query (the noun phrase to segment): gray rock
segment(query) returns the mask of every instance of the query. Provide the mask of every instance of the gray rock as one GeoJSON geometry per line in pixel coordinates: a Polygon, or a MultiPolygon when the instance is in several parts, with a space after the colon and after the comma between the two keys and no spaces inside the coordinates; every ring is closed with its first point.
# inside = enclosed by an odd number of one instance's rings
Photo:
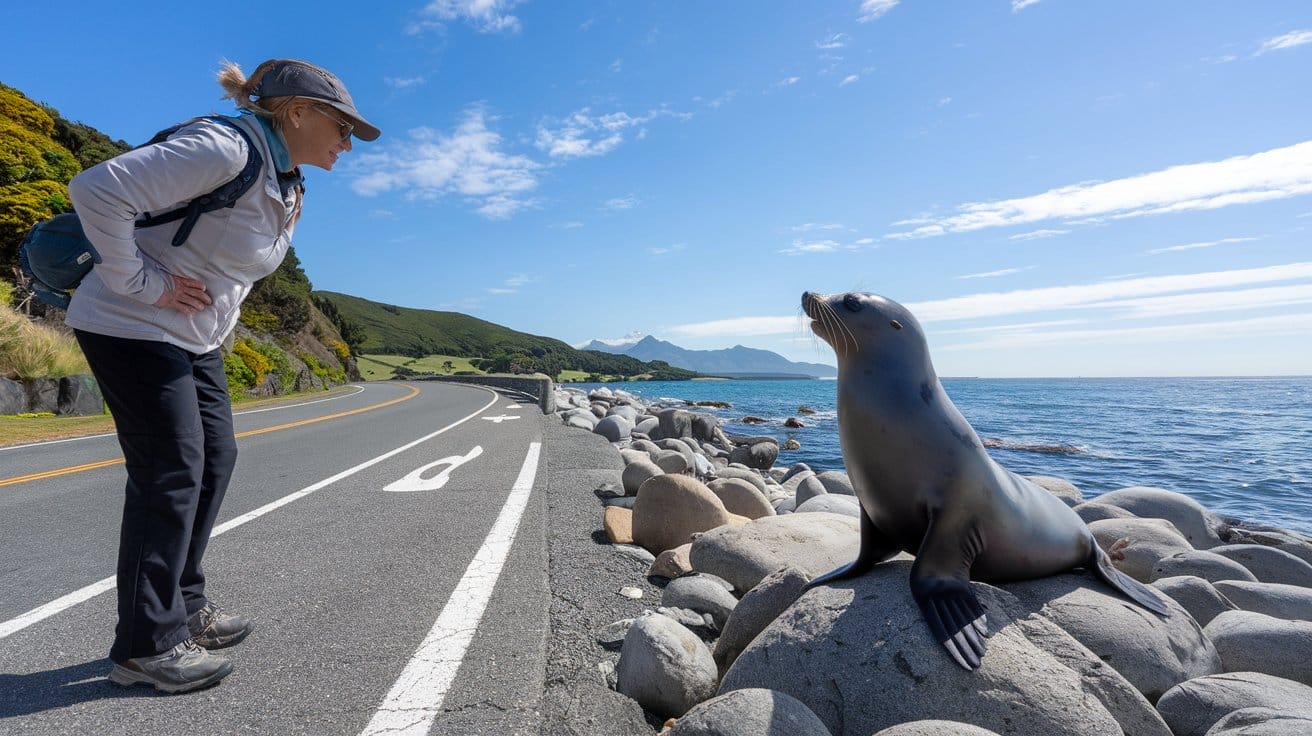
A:
{"type": "Polygon", "coordinates": [[[1097,521],[1108,519],[1139,518],[1130,512],[1119,507],[1092,501],[1079,504],[1073,508],[1077,515],[1088,524],[1097,521]]]}
{"type": "Polygon", "coordinates": [[[662,448],[653,441],[645,439],[637,439],[629,446],[634,450],[641,451],[648,454],[649,458],[654,458],[655,454],[659,452],[662,448]]]}
{"type": "Polygon", "coordinates": [[[1231,611],[1219,614],[1203,631],[1213,643],[1220,655],[1224,670],[1228,672],[1259,672],[1312,686],[1312,621],[1287,621],[1251,611],[1231,611]]]}
{"type": "Polygon", "coordinates": [[[648,435],[654,430],[659,427],[659,419],[655,417],[646,417],[636,423],[633,432],[648,435]]]}
{"type": "Polygon", "coordinates": [[[799,474],[805,472],[813,472],[808,464],[799,462],[791,465],[777,480],[782,483],[799,474]]]}
{"type": "MultiPolygon", "coordinates": [[[[781,487],[789,493],[794,495],[797,493],[801,483],[807,479],[816,476],[808,467],[798,472],[787,475],[780,481],[781,487]]],[[[821,486],[823,489],[823,482],[821,486]]]]}
{"type": "Polygon", "coordinates": [[[661,438],[693,437],[692,425],[693,414],[681,409],[670,408],[659,411],[657,415],[659,422],[659,434],[661,438]]]}
{"type": "Polygon", "coordinates": [[[1256,582],[1256,578],[1249,570],[1239,563],[1208,551],[1196,550],[1187,552],[1180,552],[1161,559],[1153,568],[1152,580],[1179,575],[1195,575],[1214,583],[1223,580],[1247,580],[1256,582]]]}
{"type": "Polygon", "coordinates": [[[1205,736],[1213,725],[1232,712],[1247,708],[1268,708],[1283,712],[1312,712],[1312,687],[1288,680],[1256,672],[1237,672],[1206,676],[1180,684],[1168,691],[1157,703],[1157,708],[1175,736],[1205,736]]]}
{"type": "Polygon", "coordinates": [[[1247,568],[1260,582],[1273,583],[1312,587],[1312,565],[1290,553],[1273,547],[1255,544],[1230,544],[1213,547],[1209,551],[1235,561],[1247,568]]]}
{"type": "Polygon", "coordinates": [[[664,473],[671,474],[685,474],[692,470],[692,465],[687,457],[679,452],[671,450],[662,450],[658,454],[654,459],[656,464],[664,473]]]}
{"type": "Polygon", "coordinates": [[[685,608],[711,615],[718,629],[722,629],[739,601],[720,584],[698,574],[690,574],[671,580],[664,589],[660,603],[665,606],[685,608]]]}
{"type": "Polygon", "coordinates": [[[1151,702],[1175,685],[1190,679],[1222,671],[1220,658],[1192,616],[1175,601],[1166,600],[1170,614],[1164,617],[1153,614],[1132,603],[1088,572],[1060,574],[1040,579],[1003,584],[999,586],[1015,596],[1027,608],[1057,625],[1122,675],[1151,702]]]}
{"type": "Polygon", "coordinates": [[[1206,736],[1305,736],[1312,733],[1312,713],[1296,713],[1284,712],[1269,708],[1244,708],[1226,715],[1206,732],[1206,736]]]}
{"type": "Polygon", "coordinates": [[[691,422],[692,438],[700,442],[711,442],[719,440],[723,435],[721,428],[720,420],[711,415],[700,412],[693,414],[691,422]]]}
{"type": "Polygon", "coordinates": [[[622,484],[626,495],[636,495],[642,484],[647,480],[663,473],[659,466],[649,460],[637,460],[626,465],[622,473],[622,484]]]}
{"type": "Polygon", "coordinates": [[[681,716],[694,706],[714,696],[716,684],[716,668],[709,650],[693,632],[666,616],[650,615],[637,619],[624,639],[622,652],[617,667],[617,690],[635,700],[645,708],[663,718],[681,716]]]}
{"type": "Polygon", "coordinates": [[[713,636],[719,629],[710,614],[699,612],[693,609],[668,606],[660,606],[655,609],[655,613],[669,617],[700,636],[713,636]]]}
{"type": "Polygon", "coordinates": [[[796,501],[795,497],[790,496],[780,499],[771,501],[777,515],[782,515],[795,513],[796,509],[796,501]]]}
{"type": "Polygon", "coordinates": [[[923,720],[899,724],[879,731],[873,736],[1000,736],[997,732],[969,724],[954,721],[932,720],[923,720]]]}
{"type": "Polygon", "coordinates": [[[1064,479],[1051,476],[1037,475],[1028,475],[1023,477],[1048,491],[1072,508],[1084,502],[1083,494],[1071,483],[1064,479]]]}
{"type": "Polygon", "coordinates": [[[930,719],[960,721],[1007,734],[1043,736],[1140,735],[1169,736],[1165,726],[1147,701],[1117,673],[1045,618],[1026,616],[1019,602],[1007,592],[982,584],[973,585],[988,613],[991,635],[981,667],[972,673],[960,668],[930,635],[908,587],[910,561],[893,559],[864,574],[835,585],[812,588],[756,637],[725,673],[719,692],[771,683],[805,703],[836,736],[865,736],[903,722],[930,719]]]}
{"type": "Polygon", "coordinates": [[[629,437],[634,425],[630,420],[622,416],[610,415],[601,419],[594,428],[594,432],[601,435],[611,442],[617,442],[629,437]]]}
{"type": "Polygon", "coordinates": [[[1215,584],[1216,589],[1239,609],[1261,613],[1288,620],[1299,620],[1312,621],[1312,589],[1299,586],[1247,581],[1220,581],[1215,584]]]}
{"type": "Polygon", "coordinates": [[[810,513],[759,518],[743,525],[717,527],[695,539],[689,554],[694,570],[717,575],[729,581],[738,591],[749,591],[767,575],[790,564],[814,577],[851,562],[859,550],[858,521],[852,518],[829,513],[810,513]]]}
{"type": "Polygon", "coordinates": [[[847,473],[839,471],[825,471],[817,474],[817,477],[825,488],[829,494],[838,494],[851,496],[855,495],[853,487],[849,477],[847,473]]]}
{"type": "Polygon", "coordinates": [[[1195,576],[1173,576],[1153,581],[1150,585],[1171,598],[1185,608],[1200,626],[1205,626],[1217,615],[1225,611],[1237,609],[1236,605],[1227,599],[1208,581],[1195,576]]]}
{"type": "Polygon", "coordinates": [[[26,393],[26,412],[37,413],[57,413],[59,404],[59,379],[51,378],[37,378],[28,380],[23,383],[26,393]]]}
{"type": "Polygon", "coordinates": [[[629,405],[622,405],[618,406],[614,406],[609,410],[608,414],[612,416],[621,416],[628,420],[631,424],[636,425],[640,414],[637,408],[629,405]]]}
{"type": "Polygon", "coordinates": [[[741,463],[751,468],[764,470],[772,466],[778,456],[779,448],[777,442],[769,441],[736,447],[730,453],[730,463],[741,463]]]}
{"type": "Polygon", "coordinates": [[[829,495],[823,484],[815,474],[805,475],[797,485],[794,495],[799,508],[808,501],[817,497],[829,495]]]}
{"type": "Polygon", "coordinates": [[[1224,543],[1218,532],[1225,526],[1220,517],[1207,510],[1196,501],[1182,494],[1159,488],[1136,486],[1105,493],[1093,499],[1099,502],[1121,507],[1142,518],[1160,518],[1170,520],[1174,525],[1196,549],[1207,549],[1224,543]]]}
{"type": "Polygon", "coordinates": [[[57,413],[61,415],[91,416],[100,415],[104,412],[104,401],[97,382],[92,375],[83,374],[59,378],[59,388],[57,413]]]}
{"type": "Polygon", "coordinates": [[[721,676],[759,633],[801,596],[811,576],[791,566],[776,571],[767,576],[741,598],[729,617],[713,650],[713,655],[721,676]]]}
{"type": "Polygon", "coordinates": [[[680,438],[670,438],[666,439],[657,440],[656,444],[661,450],[677,452],[681,454],[688,462],[690,468],[694,466],[694,451],[687,442],[680,438]]]}
{"type": "Polygon", "coordinates": [[[1127,519],[1109,519],[1087,523],[1098,544],[1110,555],[1115,567],[1140,582],[1150,582],[1153,578],[1153,568],[1161,559],[1180,552],[1192,551],[1193,547],[1188,542],[1168,520],[1131,518],[1127,519]]]}
{"type": "Polygon", "coordinates": [[[1242,528],[1231,526],[1228,541],[1232,543],[1247,543],[1260,544],[1276,548],[1289,553],[1312,565],[1312,543],[1287,530],[1278,530],[1264,529],[1258,530],[1242,528]]]}
{"type": "Polygon", "coordinates": [[[699,704],[678,720],[664,736],[831,736],[830,732],[814,713],[798,700],[782,692],[760,688],[749,688],[725,693],[699,704]]]}
{"type": "Polygon", "coordinates": [[[796,506],[795,513],[821,512],[834,513],[852,517],[859,520],[863,513],[859,501],[853,496],[846,496],[834,494],[824,494],[810,499],[796,506]]]}
{"type": "Polygon", "coordinates": [[[619,649],[624,639],[637,618],[626,618],[607,625],[596,631],[594,637],[598,644],[609,649],[619,649]]]}
{"type": "Polygon", "coordinates": [[[596,419],[588,410],[578,410],[576,411],[566,412],[563,416],[563,424],[569,426],[586,430],[590,432],[594,430],[596,425],[596,419]]]}
{"type": "Polygon", "coordinates": [[[23,413],[26,408],[26,392],[21,382],[5,378],[0,376],[0,415],[12,415],[23,413]]]}
{"type": "Polygon", "coordinates": [[[767,490],[766,485],[760,473],[756,471],[742,467],[731,466],[717,469],[716,474],[716,478],[736,478],[748,481],[758,488],[764,494],[767,490]]]}
{"type": "MultiPolygon", "coordinates": [[[[639,449],[634,446],[628,447],[620,447],[619,454],[626,465],[634,462],[645,461],[655,462],[653,454],[647,452],[639,449]]],[[[659,449],[655,452],[659,453],[659,449]]]]}
{"type": "Polygon", "coordinates": [[[739,478],[718,478],[707,483],[708,488],[719,498],[729,512],[752,519],[775,515],[775,510],[761,490],[749,482],[739,478]]]}
{"type": "Polygon", "coordinates": [[[625,556],[635,560],[642,564],[649,565],[653,564],[655,560],[655,555],[640,546],[628,544],[618,544],[612,544],[612,548],[625,556]]]}

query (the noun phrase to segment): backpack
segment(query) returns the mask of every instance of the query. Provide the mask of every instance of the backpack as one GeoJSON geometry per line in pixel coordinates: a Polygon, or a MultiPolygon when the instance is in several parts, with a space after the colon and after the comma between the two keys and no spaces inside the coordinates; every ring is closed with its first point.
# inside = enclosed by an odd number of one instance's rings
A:
{"type": "MultiPolygon", "coordinates": [[[[76,213],[64,213],[38,223],[32,227],[19,248],[19,266],[30,282],[34,295],[46,304],[66,310],[70,303],[69,289],[74,289],[101,258],[84,234],[81,223],[76,213]]],[[[207,116],[176,125],[159,132],[139,148],[162,142],[183,127],[204,118],[231,127],[239,133],[247,145],[247,161],[236,177],[213,191],[195,198],[179,208],[159,214],[146,213],[134,223],[137,229],[183,220],[170,243],[176,248],[186,241],[199,218],[204,213],[234,205],[258,179],[263,165],[262,157],[247,132],[227,117],[207,116]]]]}

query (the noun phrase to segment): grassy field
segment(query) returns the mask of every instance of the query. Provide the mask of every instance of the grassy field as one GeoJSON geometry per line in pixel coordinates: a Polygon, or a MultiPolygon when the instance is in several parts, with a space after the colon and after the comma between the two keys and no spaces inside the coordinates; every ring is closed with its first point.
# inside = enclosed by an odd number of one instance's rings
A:
{"type": "Polygon", "coordinates": [[[451,374],[461,371],[472,371],[481,374],[470,362],[468,358],[445,355],[431,355],[420,358],[412,358],[405,356],[368,354],[359,356],[357,362],[361,375],[367,380],[380,380],[391,379],[393,368],[402,366],[418,373],[451,374]]]}

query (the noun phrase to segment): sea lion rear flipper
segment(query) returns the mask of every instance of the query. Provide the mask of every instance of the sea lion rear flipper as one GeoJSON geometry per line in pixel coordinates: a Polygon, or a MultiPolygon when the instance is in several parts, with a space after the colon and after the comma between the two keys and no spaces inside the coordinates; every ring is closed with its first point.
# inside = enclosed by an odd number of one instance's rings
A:
{"type": "Polygon", "coordinates": [[[860,546],[857,558],[853,562],[824,574],[806,583],[804,590],[835,581],[857,576],[867,571],[879,563],[888,559],[898,552],[899,548],[893,540],[881,534],[870,519],[863,508],[860,517],[860,546]]]}
{"type": "Polygon", "coordinates": [[[1169,615],[1169,609],[1156,591],[1115,568],[1107,554],[1095,543],[1093,555],[1092,566],[1102,580],[1143,607],[1160,615],[1169,615]]]}
{"type": "Polygon", "coordinates": [[[948,533],[942,529],[936,534],[936,519],[932,517],[912,569],[910,579],[911,592],[935,640],[942,644],[957,663],[968,671],[977,668],[985,651],[984,637],[987,633],[987,620],[984,608],[979,602],[969,581],[969,572],[975,557],[983,547],[978,535],[972,528],[963,534],[959,530],[948,533]]]}

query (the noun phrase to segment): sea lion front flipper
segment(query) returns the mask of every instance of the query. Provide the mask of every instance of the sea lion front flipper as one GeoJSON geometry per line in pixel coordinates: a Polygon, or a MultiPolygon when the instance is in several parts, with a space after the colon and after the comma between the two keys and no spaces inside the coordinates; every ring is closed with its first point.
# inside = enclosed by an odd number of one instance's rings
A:
{"type": "Polygon", "coordinates": [[[1169,609],[1155,590],[1132,578],[1114,567],[1109,557],[1098,545],[1093,543],[1093,566],[1098,576],[1105,582],[1143,607],[1160,615],[1165,616],[1169,615],[1169,609]]]}
{"type": "Polygon", "coordinates": [[[973,529],[964,535],[959,532],[935,534],[936,520],[932,516],[911,572],[910,581],[911,592],[934,638],[945,647],[954,660],[965,669],[972,670],[980,666],[985,649],[984,637],[987,633],[987,617],[970,583],[969,572],[974,559],[982,547],[978,534],[973,529]]]}
{"type": "Polygon", "coordinates": [[[896,554],[900,550],[892,539],[881,534],[863,508],[860,515],[860,546],[857,558],[853,562],[817,577],[805,584],[805,590],[827,583],[860,575],[896,554]]]}

